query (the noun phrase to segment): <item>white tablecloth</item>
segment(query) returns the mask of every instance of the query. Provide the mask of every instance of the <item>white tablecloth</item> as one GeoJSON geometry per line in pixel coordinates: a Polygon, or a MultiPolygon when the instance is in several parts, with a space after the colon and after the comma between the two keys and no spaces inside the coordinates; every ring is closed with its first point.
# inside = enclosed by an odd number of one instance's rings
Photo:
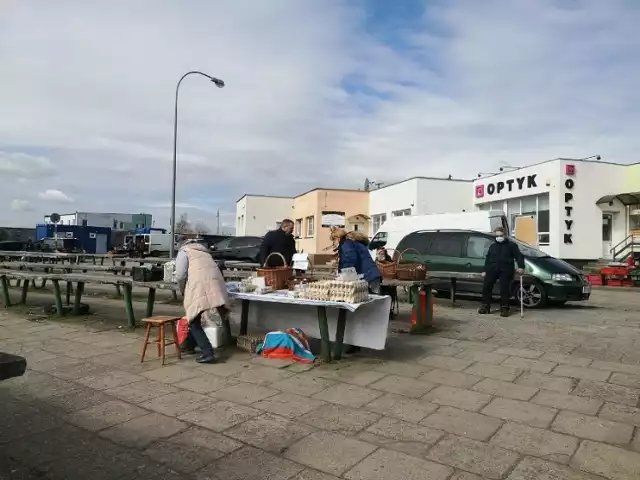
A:
{"type": "Polygon", "coordinates": [[[326,306],[330,337],[334,342],[338,315],[338,309],[348,309],[344,340],[346,344],[379,350],[384,350],[386,342],[391,300],[388,296],[371,296],[368,302],[357,304],[348,304],[340,302],[330,302],[296,299],[287,296],[283,293],[260,295],[229,291],[229,296],[234,299],[250,301],[249,314],[249,331],[255,328],[261,331],[279,330],[296,327],[302,329],[308,337],[320,338],[320,333],[318,325],[317,306],[326,306]]]}

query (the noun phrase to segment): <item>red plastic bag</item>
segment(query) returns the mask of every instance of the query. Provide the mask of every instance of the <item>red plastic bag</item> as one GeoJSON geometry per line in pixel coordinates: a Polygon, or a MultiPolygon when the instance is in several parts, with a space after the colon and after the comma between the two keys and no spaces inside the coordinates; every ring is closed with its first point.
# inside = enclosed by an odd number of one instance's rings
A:
{"type": "Polygon", "coordinates": [[[186,340],[188,335],[189,330],[188,317],[184,317],[177,321],[177,332],[178,340],[179,344],[183,344],[186,340]]]}

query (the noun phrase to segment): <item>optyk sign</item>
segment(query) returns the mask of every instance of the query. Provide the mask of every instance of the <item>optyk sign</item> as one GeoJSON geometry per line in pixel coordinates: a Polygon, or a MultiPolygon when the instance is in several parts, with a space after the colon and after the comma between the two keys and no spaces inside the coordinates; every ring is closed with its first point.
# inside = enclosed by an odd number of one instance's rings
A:
{"type": "Polygon", "coordinates": [[[507,192],[520,191],[527,189],[536,188],[537,186],[536,180],[537,174],[523,176],[500,181],[493,182],[485,185],[476,185],[475,190],[475,194],[476,198],[483,198],[486,194],[490,196],[495,195],[499,195],[507,192]]]}

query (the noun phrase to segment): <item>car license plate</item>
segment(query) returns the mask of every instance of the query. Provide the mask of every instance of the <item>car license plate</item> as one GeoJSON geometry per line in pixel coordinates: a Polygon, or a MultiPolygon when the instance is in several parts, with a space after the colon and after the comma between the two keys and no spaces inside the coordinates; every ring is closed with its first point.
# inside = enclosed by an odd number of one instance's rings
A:
{"type": "Polygon", "coordinates": [[[592,289],[591,285],[586,285],[582,287],[582,293],[585,294],[590,294],[592,289]]]}

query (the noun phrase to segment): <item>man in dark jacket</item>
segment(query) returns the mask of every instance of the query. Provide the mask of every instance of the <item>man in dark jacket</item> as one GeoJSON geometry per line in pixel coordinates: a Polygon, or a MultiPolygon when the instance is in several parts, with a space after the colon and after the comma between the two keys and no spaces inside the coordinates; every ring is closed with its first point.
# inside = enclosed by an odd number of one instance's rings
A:
{"type": "Polygon", "coordinates": [[[505,236],[505,232],[503,228],[499,227],[494,230],[496,242],[489,247],[486,257],[485,264],[485,270],[482,274],[484,278],[482,305],[478,311],[479,314],[490,314],[493,287],[498,279],[500,283],[501,316],[506,317],[509,315],[509,303],[511,295],[510,288],[514,277],[514,273],[523,274],[525,265],[524,258],[516,243],[511,241],[505,236]],[[517,263],[517,269],[515,268],[514,263],[517,263]]]}
{"type": "MultiPolygon", "coordinates": [[[[287,265],[291,264],[293,256],[296,252],[295,240],[292,234],[294,227],[293,221],[289,219],[283,220],[279,229],[270,231],[265,235],[260,248],[260,252],[259,256],[261,265],[263,265],[271,253],[280,253],[285,259],[287,265]]],[[[273,255],[269,258],[267,266],[273,267],[278,266],[282,266],[282,260],[279,255],[273,255]]]]}

